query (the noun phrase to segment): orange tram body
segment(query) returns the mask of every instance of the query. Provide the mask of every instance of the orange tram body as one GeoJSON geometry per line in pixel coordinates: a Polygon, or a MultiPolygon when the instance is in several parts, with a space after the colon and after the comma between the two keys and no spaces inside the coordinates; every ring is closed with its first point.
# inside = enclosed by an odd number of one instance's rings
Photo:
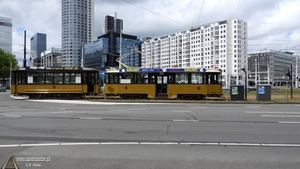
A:
{"type": "Polygon", "coordinates": [[[105,74],[105,85],[104,92],[106,96],[119,96],[124,99],[129,98],[155,98],[178,99],[203,99],[206,97],[212,97],[210,96],[218,97],[222,97],[222,81],[221,77],[222,70],[213,68],[208,69],[204,68],[167,68],[163,69],[159,68],[126,68],[128,69],[112,70],[107,70],[105,74]]]}

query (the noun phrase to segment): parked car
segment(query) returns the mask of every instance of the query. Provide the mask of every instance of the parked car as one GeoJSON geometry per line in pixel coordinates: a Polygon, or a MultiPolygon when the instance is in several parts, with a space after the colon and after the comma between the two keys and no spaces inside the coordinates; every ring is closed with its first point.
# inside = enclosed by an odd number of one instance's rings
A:
{"type": "Polygon", "coordinates": [[[6,90],[6,86],[4,84],[0,84],[0,92],[5,92],[6,90]]]}

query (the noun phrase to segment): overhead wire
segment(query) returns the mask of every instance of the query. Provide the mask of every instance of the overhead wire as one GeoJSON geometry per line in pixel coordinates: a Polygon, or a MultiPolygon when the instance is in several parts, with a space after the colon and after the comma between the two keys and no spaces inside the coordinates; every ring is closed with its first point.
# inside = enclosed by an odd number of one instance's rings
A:
{"type": "Polygon", "coordinates": [[[136,4],[128,1],[126,0],[121,0],[123,1],[134,6],[138,7],[147,11],[151,13],[155,14],[159,16],[173,21],[182,25],[187,26],[185,27],[189,27],[191,26],[184,23],[180,22],[176,20],[160,14],[155,12],[143,7],[136,4]]]}
{"type": "Polygon", "coordinates": [[[198,26],[200,18],[200,17],[202,13],[203,8],[205,1],[206,0],[203,0],[202,6],[200,12],[197,23],[198,26]]]}

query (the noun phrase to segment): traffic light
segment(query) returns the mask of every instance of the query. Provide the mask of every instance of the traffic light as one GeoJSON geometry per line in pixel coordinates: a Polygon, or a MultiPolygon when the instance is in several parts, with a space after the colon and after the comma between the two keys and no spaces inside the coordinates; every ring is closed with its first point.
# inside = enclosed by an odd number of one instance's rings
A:
{"type": "Polygon", "coordinates": [[[286,70],[288,71],[284,74],[289,77],[290,80],[291,78],[291,73],[289,69],[286,70]]]}

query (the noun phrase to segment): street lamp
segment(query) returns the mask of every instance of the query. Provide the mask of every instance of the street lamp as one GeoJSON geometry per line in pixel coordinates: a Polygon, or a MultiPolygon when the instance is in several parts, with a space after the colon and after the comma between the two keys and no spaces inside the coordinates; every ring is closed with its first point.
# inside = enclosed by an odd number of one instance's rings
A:
{"type": "Polygon", "coordinates": [[[246,67],[245,67],[241,69],[245,74],[245,101],[247,101],[247,72],[246,67]]]}

